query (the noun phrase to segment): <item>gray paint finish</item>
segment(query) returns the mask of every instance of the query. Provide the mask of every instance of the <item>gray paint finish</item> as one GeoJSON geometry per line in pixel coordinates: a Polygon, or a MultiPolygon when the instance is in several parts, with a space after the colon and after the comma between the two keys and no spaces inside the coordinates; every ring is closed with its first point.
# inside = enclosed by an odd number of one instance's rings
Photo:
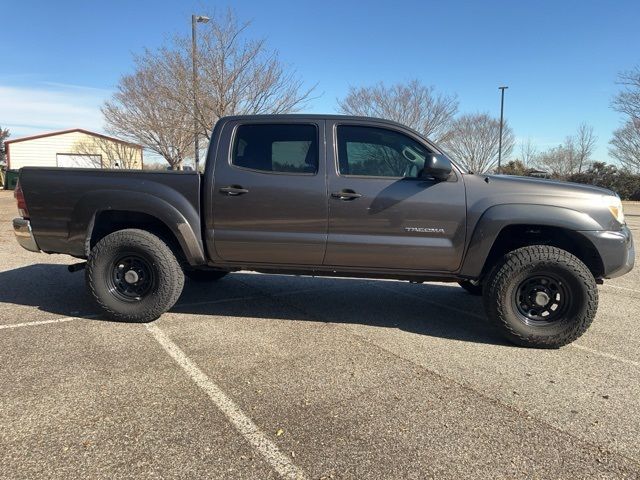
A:
{"type": "MultiPolygon", "coordinates": [[[[338,174],[338,158],[336,133],[338,125],[355,123],[329,119],[327,127],[328,143],[335,148],[328,149],[327,168],[329,199],[329,229],[325,265],[345,267],[364,267],[451,272],[458,269],[464,248],[466,210],[464,185],[454,173],[449,181],[439,182],[428,179],[407,179],[368,177],[349,175],[345,176],[338,174]],[[332,196],[343,191],[353,191],[362,196],[354,199],[343,199],[332,196]]],[[[416,141],[420,141],[409,129],[386,125],[385,128],[410,136],[416,141]]]]}
{"type": "MultiPolygon", "coordinates": [[[[210,256],[220,261],[260,263],[310,264],[321,264],[326,245],[327,223],[327,209],[325,167],[325,141],[319,141],[319,168],[317,174],[296,174],[270,173],[242,168],[231,164],[230,153],[232,149],[233,135],[240,121],[225,122],[220,132],[220,140],[217,153],[209,165],[207,180],[210,186],[205,208],[212,214],[206,227],[215,248],[209,248],[210,256]],[[231,196],[220,191],[231,186],[240,187],[248,192],[239,195],[231,196]]],[[[324,120],[298,122],[316,126],[318,138],[324,140],[324,120]]],[[[252,124],[266,123],[272,125],[274,120],[260,122],[253,120],[252,124]]]]}
{"type": "MultiPolygon", "coordinates": [[[[467,197],[467,230],[469,238],[463,266],[460,273],[464,277],[475,278],[480,275],[483,266],[497,236],[504,227],[511,225],[531,225],[563,228],[574,231],[621,231],[623,227],[613,217],[607,208],[600,200],[603,195],[614,195],[613,192],[601,188],[556,181],[510,176],[489,176],[464,174],[467,197]]],[[[626,258],[625,249],[618,249],[620,259],[626,258]]],[[[604,265],[606,270],[616,267],[604,265]]]]}
{"type": "Polygon", "coordinates": [[[118,170],[72,169],[27,167],[20,170],[20,181],[29,210],[32,229],[41,250],[50,253],[64,253],[82,258],[87,256],[87,239],[94,225],[93,220],[99,213],[112,210],[145,213],[162,221],[175,235],[191,264],[201,264],[206,262],[204,255],[200,231],[199,192],[199,177],[194,173],[162,172],[147,172],[118,170]]]}

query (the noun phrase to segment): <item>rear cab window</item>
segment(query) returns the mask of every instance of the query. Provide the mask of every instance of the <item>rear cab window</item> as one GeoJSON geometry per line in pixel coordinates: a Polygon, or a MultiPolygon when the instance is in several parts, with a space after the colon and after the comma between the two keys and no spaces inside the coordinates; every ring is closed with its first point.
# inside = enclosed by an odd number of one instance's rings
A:
{"type": "Polygon", "coordinates": [[[316,174],[318,170],[319,149],[318,144],[318,133],[316,125],[302,124],[249,124],[237,126],[232,152],[231,164],[236,167],[267,173],[292,174],[316,174]]]}

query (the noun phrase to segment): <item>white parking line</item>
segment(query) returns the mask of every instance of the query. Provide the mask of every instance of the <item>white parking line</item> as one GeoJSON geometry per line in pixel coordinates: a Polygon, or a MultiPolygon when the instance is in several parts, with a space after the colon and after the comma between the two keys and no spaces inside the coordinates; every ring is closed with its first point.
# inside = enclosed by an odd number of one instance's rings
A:
{"type": "Polygon", "coordinates": [[[0,325],[0,330],[5,329],[10,329],[29,326],[35,326],[39,325],[60,323],[67,322],[84,318],[93,318],[98,315],[86,315],[82,317],[65,317],[54,319],[47,320],[26,322],[18,323],[14,324],[0,325]]]}
{"type": "Polygon", "coordinates": [[[250,300],[257,299],[265,297],[253,296],[245,296],[241,297],[233,297],[221,299],[213,300],[192,302],[180,303],[175,304],[173,308],[189,307],[198,306],[211,305],[215,304],[222,303],[234,302],[244,300],[250,300]]]}
{"type": "Polygon", "coordinates": [[[640,293],[640,290],[624,287],[619,286],[615,285],[608,284],[604,284],[601,286],[608,288],[612,288],[619,289],[627,291],[635,292],[636,293],[640,293]]]}
{"type": "MultiPolygon", "coordinates": [[[[399,291],[392,289],[383,287],[378,285],[378,288],[391,292],[400,294],[406,296],[422,299],[426,303],[434,305],[469,316],[480,319],[484,319],[484,316],[448,305],[426,299],[418,295],[399,291]]],[[[586,347],[578,344],[573,343],[568,345],[570,347],[585,351],[596,355],[630,365],[637,367],[640,367],[640,363],[635,361],[597,350],[586,347]]]]}
{"type": "Polygon", "coordinates": [[[610,354],[593,349],[574,343],[573,343],[568,346],[578,349],[597,355],[604,357],[623,363],[631,365],[636,367],[640,367],[640,363],[632,360],[620,357],[610,354]]]}
{"type": "Polygon", "coordinates": [[[190,360],[182,350],[154,324],[147,324],[146,327],[164,349],[189,376],[209,397],[215,405],[229,420],[236,429],[245,439],[249,444],[255,448],[282,478],[299,480],[308,478],[305,473],[286,456],[278,448],[240,408],[212,381],[208,377],[194,362],[190,360]]]}

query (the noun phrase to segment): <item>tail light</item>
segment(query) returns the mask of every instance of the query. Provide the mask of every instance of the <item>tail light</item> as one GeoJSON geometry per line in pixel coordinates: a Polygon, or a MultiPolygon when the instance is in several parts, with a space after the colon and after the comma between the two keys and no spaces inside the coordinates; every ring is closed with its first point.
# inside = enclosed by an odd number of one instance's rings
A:
{"type": "Polygon", "coordinates": [[[16,200],[19,213],[24,219],[29,219],[29,213],[27,207],[26,201],[24,195],[24,193],[18,180],[14,192],[14,197],[16,200]]]}

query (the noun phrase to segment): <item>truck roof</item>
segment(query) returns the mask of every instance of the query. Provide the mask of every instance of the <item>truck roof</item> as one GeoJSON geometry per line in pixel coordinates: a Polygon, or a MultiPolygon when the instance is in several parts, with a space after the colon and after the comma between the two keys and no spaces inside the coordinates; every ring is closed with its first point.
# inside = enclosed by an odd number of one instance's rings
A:
{"type": "Polygon", "coordinates": [[[368,122],[383,123],[400,127],[411,130],[423,136],[410,127],[395,121],[387,119],[375,117],[359,116],[332,114],[313,114],[298,113],[294,114],[265,114],[243,115],[235,115],[222,117],[219,121],[246,120],[281,120],[285,119],[298,120],[310,119],[321,120],[334,120],[349,121],[368,122]]]}
{"type": "Polygon", "coordinates": [[[392,120],[375,117],[357,116],[333,114],[315,114],[298,113],[294,114],[265,114],[243,115],[235,115],[222,117],[217,121],[222,123],[235,120],[246,121],[257,120],[261,121],[268,120],[280,121],[288,119],[293,120],[336,120],[340,121],[382,124],[393,126],[409,131],[426,141],[432,147],[439,151],[442,151],[435,143],[419,132],[408,126],[392,120]]]}

